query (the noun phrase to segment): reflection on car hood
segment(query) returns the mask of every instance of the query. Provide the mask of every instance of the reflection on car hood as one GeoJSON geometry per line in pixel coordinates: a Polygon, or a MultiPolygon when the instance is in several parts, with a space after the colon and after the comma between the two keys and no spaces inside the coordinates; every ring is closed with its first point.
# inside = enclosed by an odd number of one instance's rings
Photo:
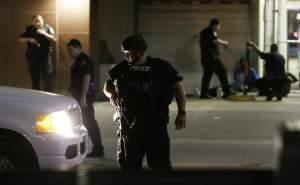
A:
{"type": "Polygon", "coordinates": [[[76,101],[72,98],[61,95],[45,92],[27,89],[0,86],[0,107],[4,107],[2,108],[8,107],[12,108],[15,106],[20,108],[22,107],[30,109],[38,110],[42,112],[48,112],[55,111],[63,109],[65,109],[69,106],[76,104],[76,101]]]}

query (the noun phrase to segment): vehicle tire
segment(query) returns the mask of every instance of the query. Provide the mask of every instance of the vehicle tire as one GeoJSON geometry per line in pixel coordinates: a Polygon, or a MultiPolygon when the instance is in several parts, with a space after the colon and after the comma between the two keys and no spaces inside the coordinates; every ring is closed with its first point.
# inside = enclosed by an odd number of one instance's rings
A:
{"type": "Polygon", "coordinates": [[[30,147],[25,144],[15,143],[11,142],[9,143],[0,143],[0,171],[3,170],[25,169],[38,169],[38,165],[37,160],[33,152],[32,152],[30,147]]]}

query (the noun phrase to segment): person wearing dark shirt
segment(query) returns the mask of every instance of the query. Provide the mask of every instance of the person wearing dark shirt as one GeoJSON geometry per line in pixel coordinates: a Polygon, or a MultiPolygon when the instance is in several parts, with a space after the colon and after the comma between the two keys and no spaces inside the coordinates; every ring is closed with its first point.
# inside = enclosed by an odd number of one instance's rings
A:
{"type": "Polygon", "coordinates": [[[271,47],[271,52],[267,53],[260,51],[256,45],[252,42],[248,40],[247,45],[250,47],[254,49],[255,53],[261,57],[265,62],[265,66],[264,85],[266,86],[267,92],[267,101],[271,101],[274,96],[276,96],[279,102],[282,98],[283,94],[282,93],[282,89],[284,84],[285,78],[285,70],[284,65],[285,67],[285,61],[284,57],[280,54],[278,52],[278,47],[276,44],[272,44],[271,47]]]}
{"type": "Polygon", "coordinates": [[[219,78],[224,93],[223,98],[227,98],[230,94],[230,90],[226,70],[220,59],[220,52],[218,46],[219,44],[228,47],[228,41],[221,40],[218,36],[217,32],[220,28],[220,23],[218,19],[212,19],[210,22],[210,26],[201,31],[199,43],[201,48],[201,61],[204,73],[202,79],[202,83],[200,99],[207,99],[211,98],[207,95],[210,81],[212,77],[213,73],[216,73],[219,78]]]}
{"type": "Polygon", "coordinates": [[[44,18],[40,15],[35,15],[32,19],[32,24],[26,27],[25,32],[21,36],[19,40],[22,42],[28,43],[27,44],[26,58],[28,62],[28,66],[31,78],[32,84],[32,88],[36,90],[42,90],[50,92],[54,91],[53,90],[52,78],[53,72],[53,66],[51,57],[52,49],[50,45],[51,43],[56,41],[54,29],[49,25],[44,23],[44,18]],[[43,87],[41,88],[40,84],[42,81],[43,87]]]}
{"type": "Polygon", "coordinates": [[[69,90],[72,95],[78,102],[80,106],[82,111],[83,123],[87,129],[90,136],[93,144],[93,148],[92,152],[88,154],[88,157],[104,157],[104,150],[101,139],[100,129],[97,122],[95,118],[95,113],[93,105],[94,99],[96,94],[96,90],[94,80],[94,64],[92,60],[83,52],[81,44],[79,40],[75,39],[71,39],[67,45],[69,54],[71,58],[75,60],[71,67],[70,85],[69,90]]]}
{"type": "Polygon", "coordinates": [[[175,93],[178,111],[174,127],[178,130],[185,128],[186,122],[186,117],[185,106],[186,102],[185,93],[182,82],[183,78],[173,66],[168,62],[157,58],[153,58],[147,55],[147,44],[141,35],[133,35],[124,40],[122,44],[122,50],[124,54],[124,60],[111,69],[108,74],[109,77],[103,89],[105,95],[111,100],[112,104],[117,107],[119,119],[118,161],[123,171],[132,171],[136,172],[141,170],[143,158],[146,156],[148,165],[152,170],[167,171],[171,171],[170,152],[170,143],[167,129],[167,125],[169,121],[169,105],[172,101],[173,96],[175,93]]]}

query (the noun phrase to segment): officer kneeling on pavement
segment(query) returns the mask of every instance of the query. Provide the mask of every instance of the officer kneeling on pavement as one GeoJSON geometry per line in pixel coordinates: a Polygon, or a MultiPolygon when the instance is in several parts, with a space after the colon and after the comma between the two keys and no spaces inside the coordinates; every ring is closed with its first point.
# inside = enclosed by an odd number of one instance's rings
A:
{"type": "Polygon", "coordinates": [[[286,80],[285,67],[284,69],[285,64],[285,60],[283,56],[278,52],[278,47],[276,44],[272,44],[271,47],[271,51],[267,53],[259,50],[258,46],[254,43],[250,41],[247,41],[247,43],[248,47],[253,48],[256,54],[260,56],[264,61],[265,59],[265,74],[263,79],[256,82],[256,86],[260,89],[262,89],[263,85],[265,90],[266,88],[266,97],[267,95],[266,101],[271,101],[274,96],[276,96],[277,100],[277,101],[281,101],[284,94],[283,92],[284,84],[286,80]]]}
{"type": "Polygon", "coordinates": [[[136,172],[142,170],[142,162],[145,155],[148,165],[152,170],[167,171],[171,171],[170,150],[170,143],[167,129],[167,125],[169,121],[169,106],[175,93],[178,111],[174,127],[178,130],[185,128],[186,124],[186,116],[185,107],[186,101],[185,92],[182,83],[183,79],[170,63],[156,58],[149,57],[147,54],[147,44],[141,35],[133,35],[124,40],[122,44],[122,51],[124,54],[124,60],[111,69],[108,74],[109,78],[104,87],[104,93],[110,99],[112,104],[116,106],[117,110],[117,116],[115,117],[119,124],[118,137],[118,161],[122,170],[136,172]]]}

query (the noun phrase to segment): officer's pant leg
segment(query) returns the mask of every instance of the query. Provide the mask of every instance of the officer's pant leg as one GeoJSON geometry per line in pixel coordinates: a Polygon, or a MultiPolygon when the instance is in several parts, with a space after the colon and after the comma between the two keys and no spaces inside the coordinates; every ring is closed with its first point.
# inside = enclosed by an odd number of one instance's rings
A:
{"type": "Polygon", "coordinates": [[[257,80],[255,84],[256,88],[258,89],[259,93],[258,95],[261,96],[266,96],[268,93],[267,80],[265,78],[261,78],[257,80]]]}
{"type": "Polygon", "coordinates": [[[273,80],[267,80],[265,81],[266,89],[266,93],[267,99],[270,99],[268,100],[273,99],[271,98],[275,95],[274,88],[273,80]]]}
{"type": "MultiPolygon", "coordinates": [[[[203,67],[203,74],[201,88],[201,96],[206,96],[207,94],[207,93],[209,86],[210,81],[212,77],[213,71],[213,69],[211,65],[209,64],[204,64],[202,65],[203,67]]],[[[209,61],[205,63],[211,62],[213,61],[209,61]]]]}
{"type": "Polygon", "coordinates": [[[219,59],[216,63],[215,73],[216,73],[222,85],[222,89],[225,94],[228,94],[230,90],[228,89],[230,89],[228,80],[227,76],[227,72],[224,66],[220,60],[219,59]]]}
{"type": "Polygon", "coordinates": [[[283,95],[283,91],[284,83],[285,83],[284,79],[275,79],[272,81],[272,85],[273,93],[277,98],[281,99],[283,95]]]}
{"type": "Polygon", "coordinates": [[[117,152],[117,160],[122,170],[125,170],[127,165],[126,156],[126,151],[127,153],[126,149],[125,145],[126,145],[122,139],[119,134],[119,131],[118,133],[118,137],[117,152]]]}
{"type": "Polygon", "coordinates": [[[43,90],[49,92],[53,92],[53,66],[51,57],[50,55],[46,57],[43,59],[41,67],[41,74],[43,85],[43,90]]]}
{"type": "Polygon", "coordinates": [[[170,171],[172,170],[170,158],[170,141],[169,136],[167,130],[167,125],[162,124],[159,129],[153,130],[153,134],[148,138],[146,153],[148,166],[153,170],[158,171],[170,171]]]}
{"type": "Polygon", "coordinates": [[[36,58],[32,58],[28,60],[29,65],[28,63],[29,71],[30,75],[32,84],[32,89],[39,90],[41,90],[40,85],[40,63],[38,59],[36,58]]]}
{"type": "Polygon", "coordinates": [[[143,138],[135,136],[131,136],[128,140],[123,140],[119,134],[118,143],[117,156],[117,160],[120,166],[123,171],[136,172],[138,172],[142,170],[142,165],[143,159],[145,155],[145,143],[143,138]]]}
{"type": "Polygon", "coordinates": [[[97,122],[95,118],[95,113],[94,109],[93,104],[92,102],[88,102],[87,107],[83,108],[82,107],[83,122],[88,131],[89,135],[94,146],[93,145],[93,150],[103,152],[104,149],[102,143],[101,134],[100,129],[97,122]]]}

